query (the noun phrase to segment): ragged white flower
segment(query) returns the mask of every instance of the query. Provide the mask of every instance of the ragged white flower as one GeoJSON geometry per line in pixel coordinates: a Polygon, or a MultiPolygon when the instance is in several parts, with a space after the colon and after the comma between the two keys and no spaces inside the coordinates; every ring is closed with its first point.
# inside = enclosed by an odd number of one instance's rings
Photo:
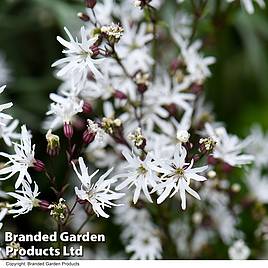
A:
{"type": "Polygon", "coordinates": [[[8,212],[8,209],[6,208],[1,208],[0,211],[0,231],[3,225],[2,221],[8,212]]]}
{"type": "Polygon", "coordinates": [[[268,194],[267,196],[268,188],[268,176],[262,175],[260,170],[258,169],[251,169],[248,175],[247,176],[247,181],[246,179],[249,188],[253,196],[260,202],[266,204],[268,203],[268,194]]]}
{"type": "Polygon", "coordinates": [[[34,181],[34,186],[33,190],[28,182],[24,181],[23,185],[21,190],[17,190],[14,192],[10,192],[7,194],[17,199],[17,202],[11,205],[11,209],[9,210],[9,214],[15,214],[14,217],[16,217],[22,214],[25,214],[29,212],[34,208],[32,207],[38,207],[39,205],[39,199],[37,199],[37,197],[39,195],[39,191],[38,186],[34,181]]]}
{"type": "Polygon", "coordinates": [[[228,134],[224,127],[213,128],[209,123],[205,123],[205,128],[207,135],[211,138],[216,142],[215,147],[213,153],[214,158],[223,160],[226,163],[232,166],[239,166],[249,164],[254,160],[254,156],[247,154],[242,153],[247,147],[251,141],[250,139],[246,139],[241,142],[237,136],[228,134]]]}
{"type": "Polygon", "coordinates": [[[79,167],[81,172],[80,174],[73,162],[73,168],[75,172],[82,184],[80,188],[75,187],[75,192],[79,199],[84,200],[89,202],[92,206],[93,211],[95,212],[97,216],[101,216],[107,218],[110,216],[104,211],[105,207],[109,208],[113,206],[117,206],[119,205],[110,201],[112,200],[116,200],[121,198],[124,194],[122,193],[118,193],[110,189],[112,184],[117,180],[114,178],[106,179],[110,174],[112,172],[113,168],[110,169],[105,173],[94,183],[92,183],[92,179],[100,170],[96,170],[93,174],[89,175],[88,173],[88,169],[86,166],[82,157],[79,157],[78,161],[79,163],[79,167]]]}
{"type": "Polygon", "coordinates": [[[15,131],[19,123],[19,121],[18,120],[14,120],[12,121],[8,119],[7,120],[3,120],[1,121],[5,124],[1,125],[0,123],[0,138],[2,138],[4,142],[5,142],[7,146],[11,146],[13,140],[17,140],[20,139],[20,133],[18,133],[15,131]]]}
{"type": "Polygon", "coordinates": [[[193,168],[192,169],[194,162],[193,158],[189,164],[186,161],[187,150],[180,144],[175,147],[173,158],[169,160],[158,162],[159,165],[163,174],[161,178],[161,183],[154,187],[153,191],[161,191],[157,201],[158,204],[162,203],[168,196],[170,197],[174,196],[178,191],[181,198],[181,206],[184,211],[186,208],[186,192],[187,192],[196,198],[200,200],[200,197],[190,186],[191,179],[197,181],[204,181],[207,179],[203,176],[197,173],[201,173],[207,169],[207,166],[193,168]]]}
{"type": "MultiPolygon", "coordinates": [[[[156,173],[156,171],[152,170],[153,162],[153,156],[149,153],[147,154],[144,160],[142,160],[134,154],[131,154],[126,150],[122,152],[122,153],[128,163],[125,167],[126,172],[116,175],[116,178],[121,178],[125,180],[116,187],[117,190],[120,190],[126,187],[130,188],[130,187],[134,186],[135,188],[133,199],[134,204],[138,202],[141,192],[143,192],[149,202],[153,202],[149,192],[152,187],[155,187],[158,180],[156,173]]],[[[158,167],[154,167],[155,170],[159,171],[158,167]]]]}
{"type": "Polygon", "coordinates": [[[4,168],[0,169],[0,176],[1,174],[0,180],[5,180],[10,178],[17,173],[20,173],[15,184],[15,188],[18,188],[26,179],[30,184],[32,181],[31,177],[28,171],[28,168],[33,167],[36,161],[35,156],[35,145],[32,146],[31,141],[31,136],[28,132],[24,124],[21,128],[21,133],[20,144],[14,142],[14,148],[15,154],[9,154],[2,152],[0,154],[2,156],[9,159],[4,168]],[[7,175],[3,178],[2,175],[7,175]]]}
{"type": "MultiPolygon", "coordinates": [[[[13,106],[13,103],[12,102],[8,102],[10,103],[0,104],[0,125],[4,125],[5,124],[1,121],[11,119],[13,118],[11,116],[4,113],[2,113],[2,111],[9,108],[13,106]]],[[[1,86],[0,89],[0,95],[3,92],[6,86],[4,85],[5,86],[1,86]]]]}
{"type": "Polygon", "coordinates": [[[50,104],[50,109],[46,114],[50,116],[47,119],[44,123],[44,128],[47,129],[53,129],[58,128],[66,123],[67,124],[71,123],[76,114],[77,114],[83,111],[83,106],[84,102],[78,98],[73,96],[62,96],[57,94],[51,93],[49,98],[54,102],[50,104]]]}
{"type": "MultiPolygon", "coordinates": [[[[252,2],[256,2],[261,8],[265,8],[265,1],[263,0],[241,0],[241,4],[249,14],[253,14],[255,10],[254,7],[254,3],[252,2]]],[[[236,0],[227,0],[227,2],[233,2],[236,0]]]]}
{"type": "MultiPolygon", "coordinates": [[[[123,199],[125,206],[115,207],[115,222],[122,226],[123,230],[120,237],[125,245],[126,252],[131,253],[131,259],[161,259],[162,255],[162,249],[160,235],[161,233],[157,225],[155,225],[149,212],[146,208],[137,208],[132,205],[132,194],[128,191],[123,199]]],[[[145,201],[145,197],[142,195],[140,200],[145,201]]]]}
{"type": "Polygon", "coordinates": [[[92,47],[97,40],[97,37],[89,38],[88,36],[89,34],[83,26],[80,31],[81,35],[81,42],[78,41],[78,38],[74,39],[70,32],[69,32],[67,28],[64,28],[70,40],[71,41],[67,41],[62,38],[58,36],[57,39],[62,45],[67,48],[62,52],[67,56],[53,63],[52,67],[58,66],[62,69],[57,73],[58,76],[71,75],[77,72],[81,74],[84,78],[90,70],[94,75],[94,76],[98,78],[102,77],[101,73],[97,67],[102,61],[102,59],[97,59],[93,57],[94,53],[92,50],[92,47]]]}
{"type": "Polygon", "coordinates": [[[11,80],[11,77],[10,72],[11,74],[9,67],[6,62],[5,57],[0,51],[0,85],[5,84],[11,80]]]}
{"type": "Polygon", "coordinates": [[[186,66],[186,70],[187,72],[185,76],[183,81],[179,87],[185,89],[193,83],[199,84],[204,82],[206,78],[212,74],[209,69],[209,65],[214,64],[216,60],[213,56],[205,57],[198,51],[202,45],[200,39],[189,45],[189,41],[184,39],[181,35],[177,33],[173,33],[173,37],[179,46],[181,50],[181,56],[186,66]]]}
{"type": "Polygon", "coordinates": [[[233,243],[233,244],[228,250],[228,252],[230,259],[235,260],[244,260],[248,259],[248,258],[250,254],[250,250],[243,240],[238,240],[233,243]]]}

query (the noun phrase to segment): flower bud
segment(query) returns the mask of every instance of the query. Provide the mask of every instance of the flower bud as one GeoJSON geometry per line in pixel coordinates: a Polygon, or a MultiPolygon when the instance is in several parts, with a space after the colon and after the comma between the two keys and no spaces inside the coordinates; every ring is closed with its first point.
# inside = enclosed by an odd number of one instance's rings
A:
{"type": "Polygon", "coordinates": [[[91,52],[92,50],[92,55],[90,56],[94,57],[98,56],[98,55],[100,51],[98,46],[96,45],[94,45],[90,47],[91,52]]]}
{"type": "Polygon", "coordinates": [[[207,163],[211,165],[216,165],[217,163],[217,159],[216,159],[211,155],[210,154],[207,158],[207,163]]]}
{"type": "Polygon", "coordinates": [[[88,129],[86,129],[83,134],[83,141],[85,144],[89,144],[94,141],[96,135],[97,134],[93,132],[88,129]]]}
{"type": "Polygon", "coordinates": [[[203,91],[203,87],[204,88],[202,84],[194,83],[190,86],[190,91],[195,94],[199,94],[203,91]]]}
{"type": "Polygon", "coordinates": [[[71,139],[73,135],[73,128],[71,124],[66,122],[64,124],[64,134],[66,138],[71,139]]]}
{"type": "Polygon", "coordinates": [[[39,204],[38,202],[39,207],[45,210],[49,210],[50,209],[49,206],[50,208],[50,203],[48,201],[44,200],[39,200],[39,204]]]}
{"type": "Polygon", "coordinates": [[[176,136],[177,140],[182,143],[186,143],[188,142],[190,137],[190,133],[186,130],[178,130],[176,136]]]}
{"type": "Polygon", "coordinates": [[[95,6],[97,2],[96,0],[85,0],[86,7],[89,8],[93,9],[95,6]]]}
{"type": "Polygon", "coordinates": [[[47,142],[47,154],[52,157],[57,156],[59,153],[60,147],[59,136],[52,134],[52,130],[51,129],[47,132],[46,136],[47,142]]]}
{"type": "Polygon", "coordinates": [[[78,15],[77,16],[82,20],[86,22],[90,20],[89,16],[84,13],[80,12],[76,14],[78,15]]]}
{"type": "Polygon", "coordinates": [[[232,171],[233,169],[233,167],[227,163],[226,162],[222,164],[222,168],[223,172],[228,173],[232,171]]]}
{"type": "Polygon", "coordinates": [[[92,109],[93,111],[91,104],[88,102],[84,101],[83,108],[82,106],[83,111],[85,114],[89,114],[92,113],[92,109]]]}
{"type": "Polygon", "coordinates": [[[45,166],[43,162],[40,160],[35,160],[34,164],[33,162],[34,167],[33,165],[34,170],[36,170],[38,172],[43,172],[45,170],[45,166]]]}
{"type": "Polygon", "coordinates": [[[121,100],[126,99],[127,99],[127,95],[121,91],[117,90],[115,90],[114,95],[114,97],[121,100]]]}

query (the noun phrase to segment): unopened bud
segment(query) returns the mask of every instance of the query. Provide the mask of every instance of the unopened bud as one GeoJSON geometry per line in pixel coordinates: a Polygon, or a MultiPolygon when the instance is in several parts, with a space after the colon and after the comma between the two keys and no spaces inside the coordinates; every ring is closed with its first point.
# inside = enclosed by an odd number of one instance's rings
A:
{"type": "Polygon", "coordinates": [[[63,127],[64,131],[64,134],[66,138],[71,139],[73,135],[73,128],[71,124],[66,122],[64,124],[64,129],[63,127]]]}
{"type": "Polygon", "coordinates": [[[114,97],[121,100],[126,99],[127,99],[127,95],[121,91],[117,90],[115,90],[114,95],[114,97]]]}
{"type": "Polygon", "coordinates": [[[195,94],[199,94],[203,91],[203,87],[204,88],[202,84],[194,83],[190,86],[190,91],[195,94]]]}
{"type": "Polygon", "coordinates": [[[84,13],[80,12],[76,14],[78,15],[77,16],[82,20],[86,22],[90,20],[89,16],[84,13]]]}
{"type": "Polygon", "coordinates": [[[45,166],[43,162],[40,160],[35,160],[34,165],[33,163],[34,167],[33,165],[34,170],[36,170],[38,172],[43,172],[45,170],[45,166]]]}
{"type": "Polygon", "coordinates": [[[94,57],[98,56],[98,55],[100,51],[98,46],[94,45],[90,47],[90,51],[91,50],[93,54],[90,56],[94,57]]]}
{"type": "Polygon", "coordinates": [[[92,113],[92,109],[93,111],[91,104],[85,101],[84,100],[83,108],[82,106],[83,111],[85,114],[89,114],[92,113]]]}
{"type": "Polygon", "coordinates": [[[97,2],[96,0],[85,0],[86,7],[89,8],[93,9],[95,6],[97,2]]]}
{"type": "Polygon", "coordinates": [[[88,129],[86,129],[83,134],[83,141],[85,144],[89,144],[94,141],[96,135],[97,134],[93,132],[88,129]]]}
{"type": "Polygon", "coordinates": [[[48,155],[53,157],[58,155],[59,154],[60,146],[59,136],[52,134],[52,130],[51,129],[47,132],[46,136],[47,142],[47,153],[48,155]]]}
{"type": "Polygon", "coordinates": [[[207,158],[207,163],[211,165],[216,165],[217,163],[217,159],[216,159],[211,155],[210,154],[207,158]]]}
{"type": "Polygon", "coordinates": [[[233,169],[233,167],[227,163],[226,162],[222,164],[222,168],[223,172],[228,173],[232,171],[233,169]]]}
{"type": "Polygon", "coordinates": [[[188,142],[190,137],[190,133],[186,130],[178,130],[176,136],[177,140],[182,143],[184,143],[188,142]]]}
{"type": "Polygon", "coordinates": [[[48,201],[44,200],[39,200],[39,204],[38,202],[39,207],[45,210],[49,210],[50,209],[49,206],[50,208],[50,203],[48,201]]]}

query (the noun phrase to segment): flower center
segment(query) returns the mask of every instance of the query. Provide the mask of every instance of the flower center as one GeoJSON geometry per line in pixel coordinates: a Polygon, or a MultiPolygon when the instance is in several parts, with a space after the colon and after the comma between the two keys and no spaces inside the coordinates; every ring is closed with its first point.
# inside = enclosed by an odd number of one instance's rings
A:
{"type": "Polygon", "coordinates": [[[183,177],[184,175],[184,169],[182,168],[178,168],[175,170],[175,174],[179,176],[179,177],[183,177]]]}
{"type": "Polygon", "coordinates": [[[140,165],[137,170],[139,174],[146,174],[147,173],[147,169],[142,165],[140,165]]]}

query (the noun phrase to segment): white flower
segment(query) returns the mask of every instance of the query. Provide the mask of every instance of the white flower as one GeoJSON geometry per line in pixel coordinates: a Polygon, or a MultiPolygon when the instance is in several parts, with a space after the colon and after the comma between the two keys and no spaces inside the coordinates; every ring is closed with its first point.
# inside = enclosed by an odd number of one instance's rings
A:
{"type": "MultiPolygon", "coordinates": [[[[123,242],[126,246],[126,251],[132,254],[131,259],[160,259],[161,257],[162,249],[160,235],[160,231],[157,226],[153,222],[150,214],[146,208],[140,208],[138,209],[131,205],[132,197],[131,193],[127,192],[123,199],[125,206],[115,207],[115,222],[120,225],[121,225],[123,230],[120,236],[123,242]]],[[[143,200],[145,199],[142,194],[141,199],[143,200]]]]}
{"type": "Polygon", "coordinates": [[[230,259],[235,260],[244,260],[248,258],[250,254],[250,250],[247,246],[243,240],[236,240],[233,245],[228,249],[228,252],[230,259]]]}
{"type": "Polygon", "coordinates": [[[246,138],[244,141],[240,141],[238,137],[234,135],[229,135],[224,127],[219,127],[214,129],[210,124],[206,123],[205,126],[206,133],[216,142],[215,148],[213,152],[213,158],[220,159],[232,166],[238,166],[251,163],[254,159],[253,155],[246,154],[242,154],[242,151],[250,144],[251,140],[246,138]]]}
{"type": "Polygon", "coordinates": [[[44,128],[46,129],[50,129],[58,128],[64,124],[65,123],[69,124],[70,123],[71,123],[76,114],[77,114],[83,111],[82,107],[83,107],[84,102],[78,98],[73,96],[67,96],[65,97],[57,94],[51,93],[50,95],[50,99],[55,102],[53,102],[50,106],[50,110],[45,114],[50,115],[44,123],[44,128]]]}
{"type": "Polygon", "coordinates": [[[248,146],[245,151],[250,154],[254,155],[255,159],[253,163],[259,167],[264,167],[267,165],[268,161],[268,134],[263,132],[260,126],[258,125],[254,125],[251,129],[250,140],[252,141],[248,146]]]}
{"type": "Polygon", "coordinates": [[[266,204],[268,203],[268,176],[263,176],[261,175],[261,171],[258,169],[252,169],[248,175],[247,176],[247,183],[249,187],[250,190],[255,198],[260,202],[266,204]]]}
{"type": "Polygon", "coordinates": [[[158,190],[162,192],[161,193],[158,198],[157,201],[158,204],[162,203],[168,196],[172,197],[178,192],[180,193],[181,201],[181,206],[184,211],[186,208],[186,197],[185,193],[187,192],[196,198],[200,200],[200,197],[197,192],[190,188],[190,183],[191,179],[198,181],[204,181],[207,179],[203,176],[196,174],[202,172],[206,170],[208,166],[204,166],[196,168],[192,168],[194,161],[192,158],[191,163],[186,163],[185,161],[187,153],[186,149],[180,144],[175,147],[173,159],[164,161],[161,161],[161,163],[158,163],[161,168],[163,174],[161,178],[162,182],[158,184],[154,189],[154,191],[158,190]]]}
{"type": "Polygon", "coordinates": [[[5,84],[11,80],[10,77],[10,71],[8,67],[4,56],[0,53],[0,84],[5,84]]]}
{"type": "Polygon", "coordinates": [[[14,175],[14,174],[19,173],[19,175],[15,184],[15,188],[17,188],[25,181],[25,177],[30,184],[32,180],[28,171],[28,167],[33,167],[36,160],[34,156],[35,154],[35,145],[31,146],[31,136],[28,132],[24,124],[21,128],[21,133],[20,144],[14,142],[14,148],[15,154],[9,154],[2,152],[0,154],[1,155],[9,159],[4,168],[0,169],[0,175],[7,174],[6,177],[1,177],[0,180],[4,180],[8,179],[14,175]]]}
{"type": "Polygon", "coordinates": [[[130,26],[130,24],[127,20],[123,20],[124,35],[122,36],[118,45],[117,49],[119,56],[123,59],[123,63],[129,72],[129,73],[133,73],[137,71],[137,70],[141,70],[145,72],[149,70],[149,66],[153,63],[153,60],[149,54],[148,46],[147,48],[146,44],[153,39],[153,35],[150,33],[146,33],[146,24],[141,24],[139,28],[135,25],[130,26]]]}
{"type": "MultiPolygon", "coordinates": [[[[254,13],[254,7],[253,2],[254,0],[241,0],[241,3],[247,12],[247,13],[252,14],[254,13]]],[[[265,4],[264,0],[256,0],[255,1],[261,8],[265,8],[265,4]]],[[[227,0],[227,2],[232,2],[236,0],[234,0],[227,0]]]]}
{"type": "MultiPolygon", "coordinates": [[[[3,120],[12,119],[12,117],[11,116],[4,113],[2,113],[2,111],[9,108],[13,106],[13,103],[12,102],[8,102],[10,103],[0,104],[0,125],[1,125],[5,124],[1,121],[3,120]]],[[[0,89],[0,95],[3,92],[6,86],[4,85],[5,86],[1,86],[0,89]]]]}
{"type": "Polygon", "coordinates": [[[32,190],[30,185],[28,182],[24,181],[23,185],[21,190],[16,190],[16,192],[10,192],[7,194],[17,199],[17,202],[11,205],[12,208],[9,210],[9,214],[17,214],[13,217],[16,217],[22,214],[25,214],[29,212],[34,208],[32,207],[37,207],[39,204],[39,200],[36,198],[39,194],[38,190],[38,186],[34,181],[34,189],[32,190]]]}
{"type": "Polygon", "coordinates": [[[204,80],[211,75],[211,73],[208,66],[215,63],[216,59],[212,56],[208,57],[205,57],[197,51],[201,48],[202,44],[200,40],[196,41],[190,45],[188,40],[184,40],[182,36],[178,33],[173,32],[173,37],[179,46],[181,50],[181,55],[184,62],[186,66],[187,73],[183,81],[179,87],[186,88],[193,83],[203,83],[204,80]]]}
{"type": "Polygon", "coordinates": [[[3,225],[3,223],[1,222],[4,218],[6,215],[8,211],[8,209],[6,208],[2,208],[0,211],[0,231],[3,225]]]}
{"type": "Polygon", "coordinates": [[[65,55],[66,53],[66,57],[59,60],[53,63],[52,67],[59,66],[62,68],[57,74],[59,76],[63,76],[67,74],[71,75],[77,72],[83,74],[85,77],[89,70],[98,78],[102,77],[101,73],[96,66],[102,62],[102,59],[96,59],[92,58],[93,54],[94,54],[91,48],[97,40],[97,37],[92,38],[88,38],[88,33],[83,26],[81,29],[81,42],[79,42],[77,38],[74,39],[68,29],[64,28],[70,40],[71,41],[67,41],[62,38],[58,36],[57,40],[68,49],[62,51],[65,55]]]}
{"type": "Polygon", "coordinates": [[[2,138],[8,147],[12,145],[12,140],[15,140],[20,139],[20,133],[15,132],[16,129],[19,123],[19,121],[18,120],[14,120],[12,121],[8,119],[7,120],[3,120],[1,121],[5,123],[2,126],[0,123],[0,138],[2,138]]]}
{"type": "Polygon", "coordinates": [[[95,134],[95,138],[98,142],[102,142],[104,140],[105,132],[98,124],[93,121],[89,119],[87,121],[87,127],[89,131],[95,134]]]}
{"type": "Polygon", "coordinates": [[[116,200],[122,197],[124,194],[116,192],[110,189],[111,185],[117,180],[114,178],[106,179],[109,175],[112,172],[113,168],[110,169],[104,174],[94,183],[90,180],[97,174],[99,170],[96,171],[91,175],[88,174],[88,169],[86,166],[82,157],[79,157],[78,162],[79,160],[79,164],[81,175],[78,171],[74,163],[72,163],[75,172],[82,184],[80,190],[76,186],[75,189],[76,195],[82,200],[87,200],[92,206],[93,211],[99,216],[107,218],[110,216],[103,211],[105,207],[117,206],[119,205],[110,201],[112,200],[116,200]]]}
{"type": "Polygon", "coordinates": [[[116,187],[116,190],[120,190],[128,186],[129,188],[134,185],[135,186],[135,190],[133,198],[134,205],[138,200],[142,191],[146,197],[149,202],[153,202],[149,193],[149,188],[156,186],[156,183],[158,179],[156,173],[152,168],[153,162],[152,164],[153,156],[149,153],[147,154],[144,160],[142,160],[136,156],[132,152],[132,156],[128,151],[124,150],[122,153],[128,163],[125,167],[126,172],[121,174],[116,175],[116,178],[124,178],[125,180],[116,187]]]}

